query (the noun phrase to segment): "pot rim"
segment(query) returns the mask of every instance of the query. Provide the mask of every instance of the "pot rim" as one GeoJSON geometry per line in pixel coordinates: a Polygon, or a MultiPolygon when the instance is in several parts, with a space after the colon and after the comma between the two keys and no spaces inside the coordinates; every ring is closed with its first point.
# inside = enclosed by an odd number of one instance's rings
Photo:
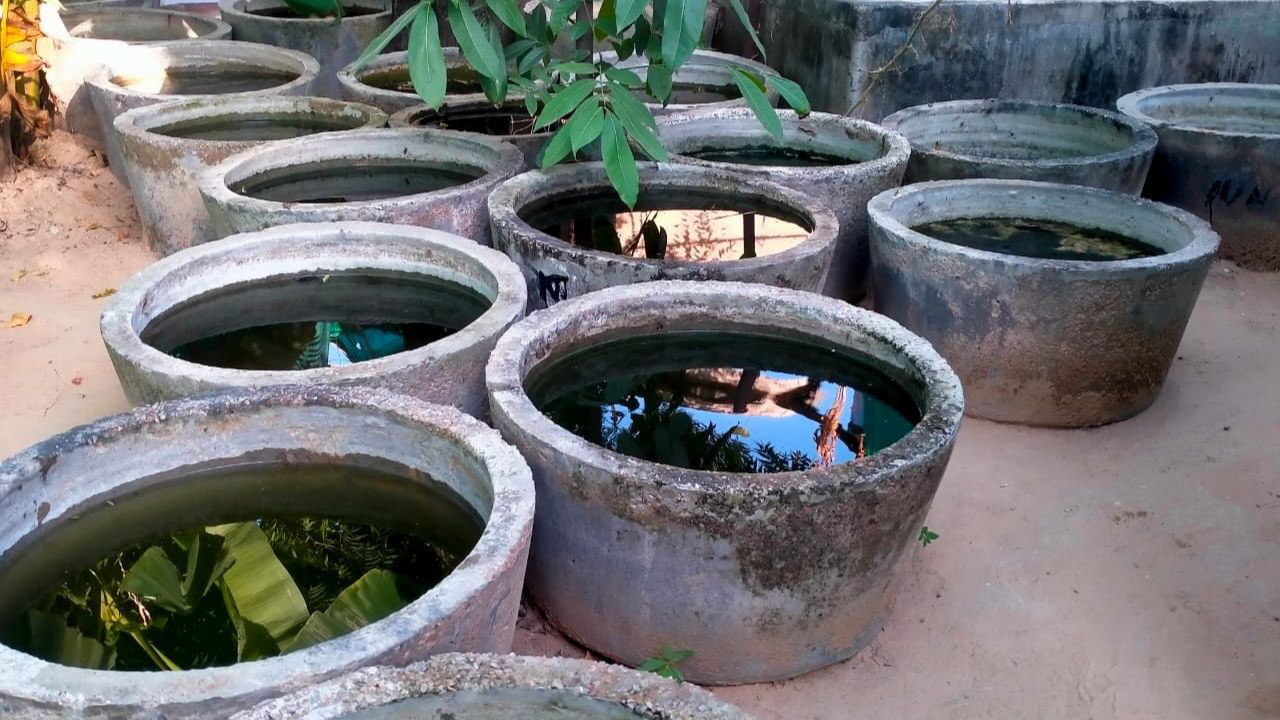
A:
{"type": "MultiPolygon", "coordinates": [[[[357,68],[355,60],[342,68],[335,74],[344,96],[352,99],[358,95],[373,96],[385,102],[394,104],[398,109],[422,103],[421,97],[414,92],[407,92],[378,87],[364,82],[363,78],[374,72],[392,70],[403,67],[407,73],[408,63],[408,51],[396,51],[383,53],[373,57],[357,68]]],[[[469,67],[460,49],[455,46],[445,46],[442,48],[447,70],[450,65],[457,67],[469,67]]],[[[488,101],[483,92],[447,94],[446,100],[453,99],[457,101],[488,101]]]]}
{"type": "MultiPolygon", "coordinates": [[[[149,43],[130,48],[124,60],[146,59],[137,53],[147,53],[157,50],[164,51],[168,62],[165,67],[178,67],[201,58],[218,60],[239,58],[246,52],[287,60],[295,66],[288,71],[297,72],[298,76],[286,82],[268,88],[232,93],[221,93],[216,96],[225,98],[259,96],[279,94],[295,94],[311,85],[319,75],[320,69],[318,61],[306,53],[270,45],[230,40],[180,40],[149,43]]],[[[181,95],[139,91],[113,82],[112,78],[119,72],[113,65],[121,59],[107,61],[85,80],[108,96],[116,95],[149,99],[159,102],[209,96],[199,93],[181,95]]]]}
{"type": "Polygon", "coordinates": [[[1158,142],[1158,136],[1150,126],[1122,113],[1088,106],[1041,101],[990,98],[984,99],[956,100],[922,104],[901,109],[885,117],[880,121],[885,127],[900,132],[910,140],[910,136],[901,125],[912,118],[931,114],[939,110],[961,114],[969,114],[989,108],[995,110],[1007,109],[1018,110],[1052,109],[1109,121],[1130,131],[1132,142],[1124,148],[1108,152],[1075,157],[1034,160],[994,157],[957,152],[940,148],[918,147],[912,142],[912,152],[925,156],[943,158],[975,164],[1022,169],[1048,169],[1110,163],[1153,153],[1158,142]]]}
{"type": "MultiPolygon", "coordinates": [[[[531,528],[535,501],[531,473],[520,454],[486,425],[456,409],[378,388],[279,385],[267,387],[234,389],[143,406],[77,427],[33,445],[0,463],[0,496],[11,501],[22,489],[23,479],[46,474],[59,456],[71,452],[109,453],[114,442],[123,435],[143,435],[158,426],[230,415],[253,417],[258,411],[282,408],[330,407],[414,425],[416,430],[445,437],[483,465],[494,496],[491,510],[475,547],[449,575],[406,607],[347,635],[289,654],[221,667],[167,672],[138,672],[90,670],[50,663],[0,643],[0,697],[12,697],[62,708],[88,709],[104,705],[137,708],[151,702],[160,707],[255,696],[277,687],[289,687],[320,671],[335,674],[366,657],[395,648],[417,632],[464,607],[469,597],[497,577],[512,554],[519,554],[522,540],[531,528]]],[[[145,480],[155,472],[142,472],[115,487],[145,480]]]]}
{"type": "MultiPolygon", "coordinates": [[[[1094,187],[1035,181],[975,178],[923,182],[885,190],[871,199],[867,205],[869,224],[918,247],[923,251],[963,257],[977,261],[994,262],[1036,270],[1108,276],[1129,272],[1144,273],[1183,264],[1214,256],[1220,239],[1208,222],[1182,209],[1123,193],[1094,187]],[[964,188],[991,193],[1018,193],[1030,210],[1037,206],[1033,199],[1036,194],[1057,193],[1085,198],[1090,197],[1151,214],[1164,216],[1179,224],[1190,238],[1186,245],[1174,251],[1154,256],[1105,261],[1071,260],[1034,258],[973,248],[940,240],[914,230],[898,219],[895,208],[898,203],[924,204],[930,194],[953,188],[964,188]]],[[[1070,222],[1074,219],[1031,212],[1024,217],[1070,222]]],[[[972,214],[956,214],[952,219],[983,216],[972,214]]]]}
{"type": "MultiPolygon", "coordinates": [[[[797,167],[781,165],[749,165],[724,161],[712,161],[668,151],[674,161],[677,157],[682,164],[707,166],[723,170],[737,170],[772,176],[803,177],[828,176],[843,177],[851,173],[875,174],[905,164],[911,151],[910,142],[899,132],[866,120],[831,113],[813,112],[802,118],[793,110],[778,110],[777,114],[785,126],[793,126],[803,130],[806,124],[834,126],[865,133],[882,141],[882,153],[866,162],[851,161],[842,165],[797,167]]],[[[755,120],[754,112],[749,108],[737,107],[705,110],[694,110],[657,117],[659,139],[665,126],[687,127],[704,124],[711,125],[720,120],[755,120]]],[[[717,138],[712,127],[702,136],[709,139],[708,146],[714,146],[717,138]]],[[[767,131],[760,127],[759,131],[761,139],[770,139],[767,131]]],[[[783,147],[791,146],[784,141],[783,147]]]]}
{"type": "MultiPolygon", "coordinates": [[[[270,142],[237,153],[202,171],[197,179],[200,192],[221,206],[237,212],[277,213],[286,212],[297,204],[257,198],[236,193],[228,185],[226,178],[245,164],[270,159],[292,159],[278,167],[300,166],[324,160],[339,159],[347,155],[346,149],[352,140],[373,141],[387,139],[414,143],[427,150],[444,145],[464,146],[468,149],[492,152],[498,156],[479,176],[464,183],[430,191],[379,199],[344,202],[305,203],[306,208],[314,212],[393,208],[413,204],[425,197],[445,198],[473,193],[492,181],[493,176],[501,177],[514,175],[524,167],[524,156],[517,147],[498,138],[475,133],[421,128],[380,128],[340,131],[270,142]],[[304,158],[298,158],[298,151],[306,149],[304,158]]],[[[383,158],[402,157],[394,153],[375,151],[371,155],[383,158]]]]}
{"type": "Polygon", "coordinates": [[[1256,95],[1272,99],[1280,109],[1280,84],[1212,82],[1208,83],[1190,83],[1166,85],[1142,89],[1121,96],[1116,102],[1117,109],[1123,114],[1159,129],[1164,128],[1219,137],[1271,140],[1280,140],[1280,121],[1273,132],[1244,132],[1213,129],[1158,118],[1148,114],[1141,109],[1143,102],[1149,99],[1187,94],[1192,95],[1229,91],[1233,94],[1256,95]]]}
{"type": "Polygon", "coordinates": [[[211,39],[210,35],[229,40],[232,30],[231,26],[220,18],[209,17],[189,12],[162,7],[132,7],[120,5],[114,6],[105,5],[90,7],[78,7],[79,3],[67,3],[59,14],[63,29],[68,31],[67,38],[53,38],[58,42],[119,42],[131,45],[149,45],[161,42],[187,42],[211,39]],[[73,20],[75,15],[123,15],[136,14],[155,16],[163,15],[208,25],[210,29],[194,38],[150,41],[126,40],[69,35],[68,21],[73,20]]]}
{"type": "Polygon", "coordinates": [[[769,196],[812,225],[805,240],[783,251],[752,258],[708,261],[637,258],[576,246],[534,228],[519,213],[531,203],[557,191],[577,189],[576,195],[599,192],[614,193],[601,161],[558,165],[545,170],[530,170],[502,182],[487,199],[495,246],[509,235],[518,236],[521,241],[550,246],[569,254],[616,266],[639,268],[655,271],[695,268],[765,268],[800,260],[834,246],[840,228],[834,212],[817,199],[754,175],[689,164],[638,162],[639,188],[668,192],[678,192],[708,187],[698,179],[731,176],[746,198],[769,196]]]}
{"type": "MultiPolygon", "coordinates": [[[[142,367],[167,378],[229,386],[256,386],[293,383],[338,383],[372,379],[446,358],[498,334],[525,313],[527,288],[519,268],[503,254],[468,239],[443,231],[397,224],[355,221],[343,221],[328,223],[295,223],[234,235],[219,241],[196,245],[159,260],[133,276],[110,298],[100,317],[101,334],[108,345],[142,367]],[[427,246],[469,262],[474,272],[489,273],[497,290],[487,309],[480,316],[448,336],[412,350],[349,365],[301,370],[244,370],[209,366],[179,359],[144,342],[133,322],[154,289],[171,279],[180,280],[191,266],[221,259],[231,277],[222,286],[257,284],[296,274],[282,268],[273,272],[270,252],[295,247],[299,238],[319,242],[341,242],[353,236],[379,249],[376,254],[367,249],[364,256],[348,257],[350,250],[327,250],[319,256],[332,265],[343,265],[341,273],[355,275],[405,269],[388,265],[404,257],[404,252],[380,241],[393,238],[427,246]]],[[[430,262],[415,262],[419,273],[429,274],[430,262]]],[[[171,305],[173,308],[192,301],[192,296],[171,305]]]]}
{"type": "MultiPolygon", "coordinates": [[[[727,74],[734,67],[752,72],[763,77],[778,74],[774,69],[765,64],[745,57],[699,47],[680,68],[676,70],[676,75],[687,69],[724,69],[727,74]]],[[[743,96],[716,101],[697,103],[670,103],[665,105],[659,102],[642,101],[655,114],[687,112],[697,110],[723,109],[747,107],[747,101],[743,96]]],[[[626,61],[617,61],[617,52],[610,50],[600,53],[605,62],[616,62],[618,68],[631,70],[644,69],[648,65],[639,61],[639,56],[634,55],[626,61]]],[[[778,92],[770,87],[765,89],[765,94],[772,106],[777,104],[778,92]]],[[[673,85],[676,80],[673,76],[673,85]]]]}
{"type": "MultiPolygon", "coordinates": [[[[219,0],[218,7],[224,19],[230,17],[241,23],[254,23],[268,25],[284,25],[290,27],[308,27],[316,31],[331,29],[335,24],[332,17],[276,17],[257,15],[243,9],[250,0],[219,0]]],[[[355,5],[375,9],[377,12],[352,16],[345,15],[338,21],[342,24],[369,23],[376,24],[392,15],[393,9],[392,0],[341,0],[344,4],[355,5]]],[[[269,6],[288,6],[283,0],[266,0],[269,6]]]]}
{"type": "MultiPolygon", "coordinates": [[[[388,116],[388,126],[394,128],[424,128],[429,126],[418,125],[412,122],[413,117],[424,112],[444,113],[451,110],[489,109],[497,112],[506,110],[511,105],[523,110],[523,95],[516,93],[510,93],[502,105],[496,106],[483,96],[477,97],[468,94],[460,95],[446,95],[443,104],[438,108],[431,108],[424,103],[404,107],[388,116]]],[[[534,133],[497,135],[481,134],[506,140],[532,139],[549,138],[555,130],[542,130],[534,133]]]]}
{"type": "Polygon", "coordinates": [[[672,488],[688,493],[713,495],[728,491],[752,494],[804,493],[827,494],[882,486],[907,468],[929,463],[947,454],[958,432],[965,405],[960,381],[945,360],[924,340],[889,318],[842,301],[812,293],[751,283],[712,281],[657,281],[607,288],[563,301],[534,313],[512,326],[498,341],[485,370],[492,415],[503,415],[539,442],[570,458],[574,463],[657,490],[672,488]],[[537,408],[525,390],[525,381],[534,369],[565,353],[546,350],[578,323],[592,323],[591,339],[608,334],[609,340],[627,336],[617,328],[635,328],[638,323],[631,311],[662,312],[668,322],[687,316],[702,317],[723,307],[750,308],[741,316],[749,319],[731,324],[735,332],[764,331],[821,341],[851,328],[868,347],[850,346],[862,356],[888,355],[906,365],[905,369],[885,370],[896,383],[905,385],[903,374],[914,374],[924,397],[914,397],[922,417],[907,434],[875,455],[822,468],[776,473],[741,473],[687,469],[635,458],[598,446],[562,427],[537,408]],[[600,321],[602,306],[619,322],[607,325],[600,321]]]}

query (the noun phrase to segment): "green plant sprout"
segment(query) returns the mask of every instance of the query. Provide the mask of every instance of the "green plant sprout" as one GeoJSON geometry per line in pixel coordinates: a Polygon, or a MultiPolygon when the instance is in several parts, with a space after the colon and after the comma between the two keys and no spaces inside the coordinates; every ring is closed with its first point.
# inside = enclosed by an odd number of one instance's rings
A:
{"type": "Polygon", "coordinates": [[[931,531],[927,525],[921,528],[918,538],[922,545],[926,547],[932,542],[936,540],[941,536],[938,533],[931,531]]]}
{"type": "Polygon", "coordinates": [[[637,668],[639,671],[649,672],[672,679],[679,683],[684,683],[684,677],[677,665],[693,656],[695,651],[688,649],[673,649],[665,643],[658,656],[645,659],[637,668]]]}

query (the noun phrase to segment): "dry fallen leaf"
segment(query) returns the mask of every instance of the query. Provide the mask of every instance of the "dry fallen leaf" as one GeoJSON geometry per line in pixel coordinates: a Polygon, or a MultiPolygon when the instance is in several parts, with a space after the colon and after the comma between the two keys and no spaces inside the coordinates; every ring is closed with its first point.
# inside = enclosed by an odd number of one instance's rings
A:
{"type": "Polygon", "coordinates": [[[70,380],[71,384],[78,386],[82,384],[83,380],[83,376],[77,375],[70,380]]]}
{"type": "Polygon", "coordinates": [[[18,270],[13,273],[10,279],[10,282],[16,283],[21,281],[28,273],[27,269],[23,268],[18,270]]]}
{"type": "Polygon", "coordinates": [[[84,229],[91,231],[101,229],[103,226],[99,223],[93,222],[84,229]]]}
{"type": "Polygon", "coordinates": [[[109,287],[92,294],[91,297],[93,299],[98,299],[108,297],[115,294],[118,291],[114,288],[109,287]]]}
{"type": "Polygon", "coordinates": [[[5,327],[9,329],[22,327],[28,324],[32,319],[32,314],[16,312],[12,314],[10,319],[5,327]]]}

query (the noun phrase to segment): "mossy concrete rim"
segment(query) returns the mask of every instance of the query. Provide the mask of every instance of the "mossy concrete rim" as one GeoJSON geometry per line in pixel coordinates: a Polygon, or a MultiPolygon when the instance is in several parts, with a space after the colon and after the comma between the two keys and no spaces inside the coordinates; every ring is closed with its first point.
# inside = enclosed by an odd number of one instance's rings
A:
{"type": "Polygon", "coordinates": [[[1280,116],[1280,84],[1214,82],[1177,84],[1147,88],[1129,93],[1117,99],[1117,108],[1123,114],[1157,129],[1170,128],[1189,133],[1198,133],[1225,138],[1254,139],[1271,141],[1280,140],[1280,121],[1276,121],[1276,132],[1247,132],[1223,130],[1161,118],[1148,113],[1143,108],[1150,102],[1173,101],[1184,98],[1209,102],[1216,95],[1237,95],[1272,105],[1280,116]]]}
{"type": "MultiPolygon", "coordinates": [[[[41,524],[69,519],[80,505],[145,487],[155,474],[187,467],[201,457],[226,463],[263,444],[254,428],[268,426],[289,434],[291,447],[320,450],[348,448],[363,441],[355,434],[319,424],[315,410],[332,410],[358,424],[403,428],[405,432],[431,434],[481,464],[492,489],[492,502],[484,530],[474,549],[451,574],[402,610],[347,635],[288,655],[222,667],[172,672],[124,672],[79,669],[50,663],[0,644],[0,701],[20,717],[48,719],[81,716],[193,718],[221,718],[236,709],[305,687],[378,658],[412,660],[425,640],[423,630],[464,614],[477,593],[487,592],[522,565],[534,513],[533,485],[527,463],[493,429],[459,411],[379,389],[346,387],[282,385],[222,392],[145,406],[80,426],[25,449],[0,464],[0,497],[8,511],[0,527],[0,543],[7,549],[41,524]],[[239,444],[204,443],[201,452],[187,455],[175,450],[200,429],[227,432],[239,444]],[[101,464],[114,453],[122,456],[107,464],[128,472],[105,478],[69,477],[85,463],[101,464]],[[148,462],[147,448],[163,446],[170,449],[163,462],[148,462]],[[44,498],[58,485],[63,491],[52,506],[44,498]],[[296,428],[280,428],[281,417],[295,418],[296,428]]],[[[413,463],[412,453],[400,457],[413,463]]]]}
{"type": "MultiPolygon", "coordinates": [[[[802,494],[808,497],[838,494],[851,489],[872,488],[911,467],[930,465],[949,452],[958,431],[965,404],[960,380],[930,344],[888,317],[837,300],[807,292],[748,283],[709,281],[659,281],[608,288],[565,301],[534,313],[512,326],[499,340],[485,370],[492,409],[578,464],[663,492],[650,496],[679,515],[690,515],[692,498],[734,495],[762,497],[802,494]],[[903,438],[872,456],[823,468],[777,473],[752,474],[686,469],[639,459],[605,449],[563,428],[538,409],[525,390],[525,381],[541,364],[600,339],[625,337],[656,321],[665,333],[685,327],[702,331],[770,332],[797,340],[828,344],[837,333],[850,333],[862,345],[855,349],[873,359],[913,396],[923,417],[903,438]],[[591,329],[586,335],[569,334],[584,326],[591,329]]],[[[743,503],[738,510],[754,512],[752,503],[743,503]]]]}
{"type": "Polygon", "coordinates": [[[367,667],[288,696],[263,703],[256,708],[233,716],[228,720],[339,720],[353,713],[391,705],[403,699],[471,691],[499,690],[512,688],[557,691],[619,705],[647,717],[663,720],[751,720],[751,716],[697,686],[611,664],[571,658],[483,654],[447,653],[401,668],[367,667]]]}
{"type": "Polygon", "coordinates": [[[137,63],[157,62],[163,70],[185,66],[215,66],[224,62],[259,63],[269,68],[297,74],[295,78],[267,88],[230,93],[216,94],[220,97],[260,96],[277,94],[303,95],[318,76],[320,67],[316,59],[303,52],[263,44],[229,40],[182,40],[152,43],[130,48],[125,57],[108,60],[104,67],[88,81],[104,93],[131,99],[155,102],[206,96],[201,94],[183,95],[141,91],[113,82],[113,77],[137,63]]]}

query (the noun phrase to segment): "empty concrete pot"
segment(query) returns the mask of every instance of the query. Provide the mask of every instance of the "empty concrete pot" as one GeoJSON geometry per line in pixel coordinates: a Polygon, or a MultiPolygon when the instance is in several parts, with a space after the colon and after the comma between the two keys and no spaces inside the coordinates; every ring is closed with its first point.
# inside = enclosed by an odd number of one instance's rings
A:
{"type": "Polygon", "coordinates": [[[41,10],[41,29],[49,39],[49,47],[41,53],[48,64],[45,75],[52,93],[59,104],[67,131],[82,135],[94,145],[101,147],[103,142],[101,127],[84,81],[100,69],[105,62],[126,45],[192,39],[220,40],[230,38],[231,27],[220,20],[169,10],[120,7],[85,7],[86,3],[68,4],[62,12],[55,12],[47,4],[41,10]]]}
{"type": "Polygon", "coordinates": [[[287,223],[363,220],[429,227],[457,234],[488,246],[489,224],[485,198],[502,182],[518,173],[525,166],[522,154],[513,145],[484,135],[441,130],[385,129],[333,133],[272,143],[234,155],[203,173],[199,182],[217,236],[256,230],[287,223]]]}
{"type": "Polygon", "coordinates": [[[128,184],[118,138],[113,126],[115,118],[128,110],[174,100],[211,96],[310,95],[319,70],[316,60],[302,53],[254,43],[227,41],[181,41],[127,47],[112,55],[88,81],[90,95],[98,118],[112,173],[122,182],[128,184]]]}
{"type": "Polygon", "coordinates": [[[407,107],[392,114],[389,121],[390,127],[428,127],[475,132],[494,136],[511,143],[520,149],[529,167],[537,167],[539,154],[553,133],[549,131],[531,132],[535,119],[527,113],[522,97],[511,97],[500,106],[496,106],[483,97],[470,99],[447,96],[443,105],[434,110],[422,104],[407,107]]]}
{"type": "MultiPolygon", "coordinates": [[[[413,90],[408,71],[407,52],[392,52],[376,56],[358,69],[349,64],[337,74],[337,78],[343,99],[368,104],[390,113],[422,103],[422,98],[413,90]]],[[[446,91],[450,102],[465,102],[485,99],[479,80],[479,75],[469,66],[456,46],[443,48],[447,72],[446,91]]]]}
{"type": "Polygon", "coordinates": [[[964,406],[959,381],[929,344],[883,316],[821,295],[754,284],[711,282],[656,282],[602,290],[529,315],[500,338],[486,369],[494,425],[530,460],[539,497],[527,587],[548,618],[571,638],[608,657],[634,666],[666,644],[695,651],[680,667],[689,681],[714,684],[761,682],[791,677],[852,656],[877,635],[894,592],[895,569],[913,548],[957,434],[964,406]],[[905,436],[875,454],[850,462],[780,473],[744,473],[695,470],[651,462],[608,450],[557,424],[537,406],[528,391],[550,381],[557,363],[593,346],[622,339],[678,337],[694,331],[785,339],[876,368],[914,407],[920,419],[905,436]]]}
{"type": "Polygon", "coordinates": [[[924,183],[887,191],[869,202],[873,293],[877,309],[932,342],[962,378],[971,415],[993,420],[1042,426],[1075,427],[1100,425],[1126,419],[1149,407],[1161,390],[1219,240],[1206,222],[1180,210],[1119,193],[1078,186],[1004,180],[966,180],[924,183]],[[1163,254],[1112,261],[1083,261],[1036,258],[972,248],[939,240],[912,229],[927,222],[977,218],[1010,218],[1043,220],[1108,231],[1159,248],[1163,254]]]}
{"type": "Polygon", "coordinates": [[[665,258],[648,257],[648,246],[636,244],[629,255],[568,242],[561,238],[567,230],[583,228],[582,216],[627,211],[611,185],[600,162],[556,166],[545,171],[526,172],[500,185],[488,199],[495,247],[505,252],[525,271],[532,308],[546,307],[558,301],[608,287],[664,279],[746,281],[819,292],[823,286],[838,234],[838,224],[832,211],[813,198],[751,175],[692,165],[639,163],[639,196],[634,212],[668,209],[744,217],[753,229],[758,217],[781,221],[797,235],[781,237],[779,251],[742,258],[747,228],[742,226],[742,238],[719,239],[713,232],[697,237],[699,218],[682,221],[684,238],[674,226],[665,258]]]}
{"type": "Polygon", "coordinates": [[[485,412],[482,371],[496,338],[524,313],[525,293],[520,271],[500,253],[447,233],[420,228],[371,223],[291,224],[191,248],[152,265],[130,279],[109,301],[100,319],[103,338],[129,400],[139,404],[217,389],[285,383],[348,384],[383,387],[483,416],[485,412]],[[172,351],[191,342],[245,328],[284,323],[323,321],[358,323],[429,323],[453,329],[453,333],[422,346],[364,362],[302,370],[233,369],[176,358],[172,351]]]}
{"type": "Polygon", "coordinates": [[[694,686],[608,664],[575,659],[467,654],[445,654],[402,668],[366,668],[264,704],[229,719],[234,720],[348,720],[375,716],[384,720],[424,720],[428,718],[454,718],[458,720],[684,720],[751,720],[749,715],[694,686]]]}
{"type": "Polygon", "coordinates": [[[455,410],[372,388],[280,386],[216,394],[140,408],[74,429],[33,446],[0,463],[0,571],[4,617],[63,580],[62,570],[83,568],[115,550],[181,529],[284,512],[332,515],[352,512],[375,518],[409,520],[442,492],[480,519],[484,531],[463,562],[434,587],[401,610],[344,636],[279,657],[207,669],[161,672],[87,670],[46,662],[5,645],[0,646],[0,704],[6,716],[34,720],[76,717],[144,717],[211,720],[367,665],[404,665],[442,651],[508,652],[517,615],[534,507],[528,466],[493,430],[455,410]],[[359,470],[375,470],[401,478],[395,485],[360,478],[359,470]],[[293,470],[279,473],[245,472],[268,467],[293,470]]]}
{"type": "MultiPolygon", "coordinates": [[[[699,48],[674,74],[671,93],[665,105],[640,91],[640,96],[655,116],[692,110],[743,107],[747,105],[736,85],[731,70],[735,68],[754,73],[760,76],[778,74],[767,65],[739,56],[699,48]]],[[[645,80],[648,62],[646,58],[634,55],[627,60],[618,63],[619,67],[628,68],[645,80]]],[[[777,105],[778,94],[771,86],[764,91],[771,104],[777,105]]],[[[616,60],[616,55],[610,51],[603,54],[607,62],[616,60]]]]}
{"type": "Polygon", "coordinates": [[[766,132],[749,108],[698,110],[661,117],[657,133],[673,161],[747,173],[790,187],[831,207],[841,228],[823,293],[854,301],[866,293],[869,258],[867,235],[866,202],[880,192],[900,184],[911,148],[906,139],[897,133],[868,122],[838,115],[815,113],[801,119],[792,111],[779,111],[785,137],[781,146],[766,132]]]}
{"type": "Polygon", "coordinates": [[[1222,238],[1221,256],[1252,270],[1280,271],[1280,84],[1207,83],[1166,86],[1137,91],[1119,99],[1118,107],[1124,113],[1155,128],[1160,140],[1144,195],[1177,206],[1207,219],[1222,238]]]}
{"type": "Polygon", "coordinates": [[[1133,194],[1142,191],[1158,138],[1148,126],[1111,111],[1068,104],[1013,100],[959,100],[909,107],[885,117],[880,123],[905,135],[912,144],[912,154],[905,177],[907,183],[949,179],[980,178],[1018,179],[1090,186],[1133,194]]]}
{"type": "Polygon", "coordinates": [[[341,95],[336,75],[343,68],[355,60],[368,44],[386,29],[392,19],[391,0],[343,0],[343,17],[337,21],[330,17],[302,17],[293,12],[283,0],[220,0],[219,5],[222,17],[232,27],[235,40],[259,43],[301,51],[317,59],[321,68],[314,90],[315,94],[335,98],[341,95]]]}
{"type": "Polygon", "coordinates": [[[197,182],[200,172],[234,154],[269,141],[358,128],[379,128],[385,125],[386,114],[372,107],[321,98],[305,97],[230,97],[214,96],[166,103],[130,110],[117,117],[114,126],[121,145],[121,155],[148,246],[162,256],[215,238],[197,182]]]}

